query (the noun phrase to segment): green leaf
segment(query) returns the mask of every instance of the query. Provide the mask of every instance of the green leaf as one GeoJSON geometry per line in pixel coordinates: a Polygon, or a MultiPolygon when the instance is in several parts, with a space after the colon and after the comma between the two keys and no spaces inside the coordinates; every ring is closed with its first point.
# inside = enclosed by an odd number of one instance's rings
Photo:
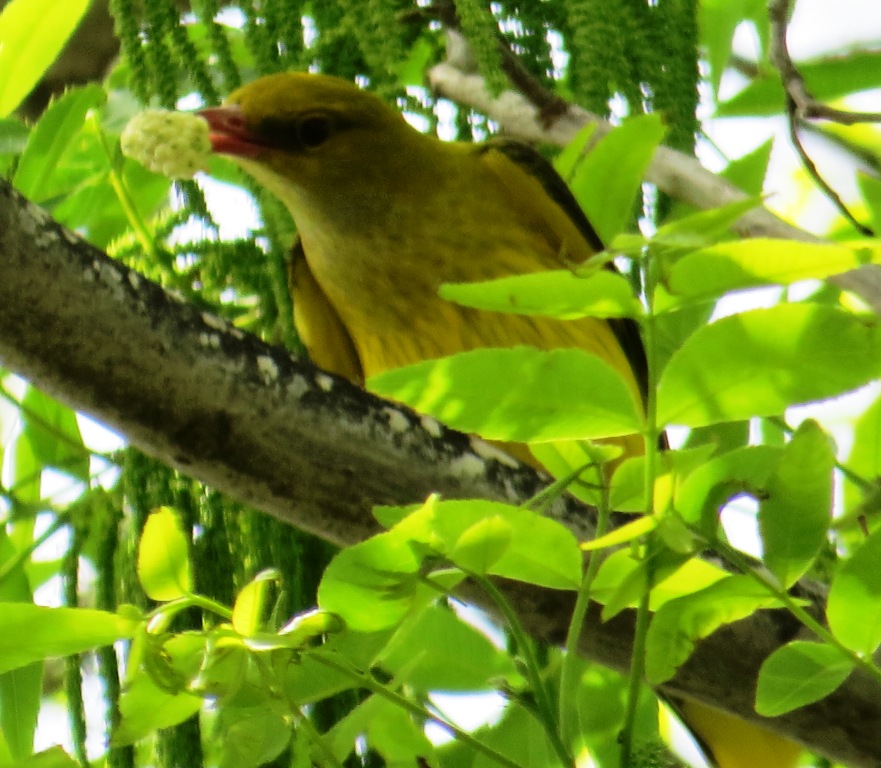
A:
{"type": "Polygon", "coordinates": [[[528,509],[490,501],[470,500],[437,502],[432,519],[432,531],[440,552],[451,558],[463,534],[479,521],[499,517],[510,527],[510,540],[506,548],[487,570],[488,574],[522,581],[556,589],[577,589],[581,579],[582,556],[574,535],[563,525],[528,509]]]}
{"type": "Polygon", "coordinates": [[[506,277],[491,281],[459,284],[443,284],[438,292],[442,298],[467,306],[486,310],[518,314],[544,316],[564,320],[572,320],[584,317],[638,317],[642,310],[626,278],[609,270],[598,270],[590,275],[580,277],[567,269],[506,277]]]}
{"type": "Polygon", "coordinates": [[[849,559],[843,560],[832,582],[827,602],[826,614],[830,629],[835,637],[843,644],[858,653],[871,656],[881,643],[881,569],[877,566],[881,560],[881,529],[876,529],[864,542],[849,559]]]}
{"type": "Polygon", "coordinates": [[[641,599],[647,586],[650,572],[653,584],[661,585],[671,578],[689,561],[690,557],[668,549],[659,547],[649,559],[635,557],[630,549],[622,549],[612,553],[606,557],[592,585],[591,597],[604,605],[602,616],[602,621],[608,621],[626,608],[635,607],[641,599]]]}
{"type": "Polygon", "coordinates": [[[15,118],[7,118],[5,119],[0,119],[0,155],[18,155],[25,149],[30,132],[30,128],[23,122],[15,118]]]}
{"type": "MultiPolygon", "coordinates": [[[[588,503],[596,506],[602,502],[603,487],[606,481],[604,470],[614,460],[620,458],[623,452],[623,446],[599,443],[585,440],[572,440],[530,444],[530,451],[543,468],[559,480],[566,480],[565,491],[588,503]]],[[[612,507],[619,511],[624,511],[618,507],[612,507]]]]}
{"type": "Polygon", "coordinates": [[[582,543],[581,548],[585,551],[592,551],[621,545],[639,538],[654,530],[658,525],[658,518],[650,515],[644,515],[629,523],[620,526],[604,536],[582,543]]]}
{"type": "Polygon", "coordinates": [[[840,651],[832,646],[815,642],[795,641],[775,650],[764,662],[759,672],[756,696],[756,712],[767,717],[776,717],[819,700],[833,692],[848,678],[855,664],[842,655],[840,651]]]}
{"type": "MultiPolygon", "coordinates": [[[[857,477],[874,478],[881,476],[881,398],[877,398],[862,414],[854,424],[853,443],[846,462],[847,466],[857,477]]],[[[849,517],[860,514],[877,514],[878,508],[877,499],[873,499],[877,485],[873,483],[869,488],[855,482],[847,475],[844,477],[845,487],[845,505],[849,517]],[[871,509],[864,508],[867,503],[875,507],[871,509]]]]}
{"type": "Polygon", "coordinates": [[[288,723],[282,704],[272,705],[231,707],[226,705],[221,712],[217,728],[221,743],[220,768],[255,768],[274,761],[290,742],[293,727],[288,723]]]}
{"type": "Polygon", "coordinates": [[[800,280],[824,278],[860,267],[871,261],[872,253],[867,249],[858,249],[840,245],[769,239],[751,239],[725,242],[689,254],[678,260],[669,271],[665,284],[670,293],[693,299],[715,298],[729,292],[767,285],[787,285],[800,280]]]}
{"type": "Polygon", "coordinates": [[[499,514],[479,520],[461,534],[448,556],[453,563],[471,573],[485,575],[503,555],[510,545],[512,538],[511,525],[499,514]]]}
{"type": "Polygon", "coordinates": [[[728,181],[735,185],[749,195],[761,195],[766,177],[774,142],[773,137],[750,152],[730,162],[720,175],[728,181]]]}
{"type": "Polygon", "coordinates": [[[687,523],[698,526],[710,535],[714,535],[717,528],[719,510],[733,497],[746,493],[757,498],[762,494],[783,453],[778,447],[760,445],[742,447],[714,457],[692,472],[675,491],[674,508],[687,523]]]}
{"type": "Polygon", "coordinates": [[[786,304],[727,317],[700,329],[674,354],[661,376],[658,388],[658,421],[663,425],[703,426],[709,424],[779,414],[792,405],[823,400],[855,389],[878,376],[881,357],[878,328],[875,322],[829,306],[806,304],[786,304]]]}
{"type": "Polygon", "coordinates": [[[146,594],[153,600],[165,602],[186,596],[192,592],[188,545],[176,514],[171,508],[162,507],[149,516],[143,530],[139,547],[137,567],[138,578],[146,594]]]}
{"type": "Polygon", "coordinates": [[[87,482],[90,476],[90,455],[83,443],[75,412],[44,394],[36,388],[29,386],[23,399],[22,417],[24,426],[22,436],[29,441],[35,457],[44,465],[53,467],[67,474],[87,482]]]}
{"type": "Polygon", "coordinates": [[[338,635],[330,637],[320,649],[312,649],[302,654],[299,663],[287,665],[283,673],[282,683],[285,696],[295,707],[318,701],[345,690],[358,687],[358,680],[347,674],[331,669],[318,661],[315,657],[327,657],[338,663],[343,659],[352,669],[367,669],[374,666],[377,655],[384,649],[392,632],[362,633],[349,631],[338,635]]]}
{"type": "Polygon", "coordinates": [[[705,0],[700,5],[700,26],[701,40],[706,48],[713,92],[718,93],[720,80],[730,58],[732,50],[734,32],[739,25],[751,17],[755,17],[757,10],[764,10],[763,0],[705,0]]]}
{"type": "Polygon", "coordinates": [[[277,583],[281,577],[278,571],[271,569],[260,572],[244,587],[236,598],[233,609],[232,624],[237,633],[245,637],[250,637],[260,630],[266,615],[266,602],[269,588],[273,583],[277,583]]]}
{"type": "Polygon", "coordinates": [[[807,571],[824,544],[831,519],[835,456],[829,437],[815,422],[808,420],[801,424],[791,440],[785,447],[774,471],[769,478],[760,505],[758,517],[763,548],[763,561],[786,589],[790,587],[807,571]]]}
{"type": "Polygon", "coordinates": [[[659,114],[654,113],[630,118],[609,133],[593,147],[576,169],[570,187],[599,235],[602,242],[608,243],[623,230],[632,217],[634,203],[649,164],[665,133],[663,122],[659,114]]]}
{"type": "Polygon", "coordinates": [[[90,4],[90,0],[12,0],[5,5],[0,13],[0,117],[7,117],[30,92],[59,54],[90,4]]]}
{"type": "Polygon", "coordinates": [[[51,104],[43,114],[32,132],[22,155],[12,183],[27,197],[36,202],[40,202],[55,191],[48,188],[48,179],[57,171],[59,160],[72,141],[79,133],[88,112],[103,103],[105,94],[101,86],[93,85],[72,89],[51,104]]]}
{"type": "Polygon", "coordinates": [[[761,198],[747,198],[719,207],[697,212],[671,221],[660,227],[652,240],[653,244],[660,244],[665,247],[659,253],[668,262],[671,256],[666,251],[670,249],[676,249],[673,254],[676,259],[680,258],[681,249],[692,249],[711,245],[726,233],[743,215],[761,204],[761,198]]]}
{"type": "MultiPolygon", "coordinates": [[[[508,703],[499,721],[491,726],[486,726],[475,731],[474,736],[489,747],[508,758],[513,763],[524,768],[547,768],[559,766],[561,762],[549,740],[545,728],[534,713],[534,705],[521,703],[517,697],[508,703]]],[[[484,755],[475,755],[473,749],[459,741],[453,741],[438,748],[443,760],[437,764],[452,768],[498,768],[500,764],[484,755]]]]}
{"type": "Polygon", "coordinates": [[[376,536],[356,545],[343,549],[331,562],[325,571],[318,590],[318,604],[321,609],[340,615],[350,629],[361,632],[375,632],[398,624],[409,612],[416,599],[421,559],[406,538],[393,531],[376,536]]]}
{"type": "Polygon", "coordinates": [[[599,358],[579,349],[540,350],[529,347],[517,347],[510,349],[481,349],[389,371],[369,379],[368,386],[373,391],[409,405],[418,411],[431,414],[451,427],[492,439],[519,442],[540,442],[552,440],[587,439],[634,434],[642,429],[641,409],[631,388],[612,367],[599,358]]]}
{"type": "Polygon", "coordinates": [[[595,132],[597,126],[593,123],[588,123],[578,130],[573,139],[553,158],[553,165],[558,174],[566,181],[567,185],[570,184],[578,165],[584,160],[591,138],[595,132]]]}
{"type": "Polygon", "coordinates": [[[172,694],[160,689],[147,674],[140,673],[128,682],[119,700],[121,722],[111,736],[110,744],[114,747],[129,745],[151,734],[157,729],[170,727],[179,724],[199,711],[202,704],[202,698],[183,692],[172,694]]]}
{"type": "Polygon", "coordinates": [[[16,761],[14,764],[4,764],[4,768],[79,768],[81,765],[68,755],[61,746],[56,746],[16,761]]]}
{"type": "Polygon", "coordinates": [[[487,690],[498,687],[499,681],[516,677],[517,673],[513,658],[497,647],[484,635],[446,607],[433,605],[407,620],[395,634],[375,662],[392,675],[399,685],[407,685],[418,691],[440,690],[449,691],[468,691],[487,690]]]}
{"type": "Polygon", "coordinates": [[[776,606],[779,602],[770,595],[765,587],[756,583],[751,577],[743,575],[724,578],[695,593],[668,601],[653,616],[647,636],[646,663],[646,677],[651,684],[658,685],[673,677],[678,667],[688,659],[698,641],[714,632],[718,627],[744,618],[759,609],[776,606]]]}
{"type": "Polygon", "coordinates": [[[23,666],[0,675],[0,728],[12,757],[18,759],[24,758],[31,754],[41,706],[44,665],[38,662],[23,666]]]}
{"type": "Polygon", "coordinates": [[[137,622],[109,612],[86,609],[60,608],[48,608],[27,603],[0,603],[0,624],[4,631],[0,634],[0,672],[6,672],[44,659],[75,654],[113,643],[119,639],[130,638],[139,626],[137,622]]]}
{"type": "MultiPolygon", "coordinates": [[[[421,724],[401,707],[379,696],[373,696],[363,701],[322,736],[331,747],[338,764],[349,763],[346,759],[352,752],[359,738],[365,739],[381,760],[383,765],[394,766],[438,765],[432,744],[428,741],[421,724]]],[[[313,754],[317,759],[321,753],[313,749],[313,754]]],[[[316,760],[313,764],[320,764],[325,761],[316,760]]]]}

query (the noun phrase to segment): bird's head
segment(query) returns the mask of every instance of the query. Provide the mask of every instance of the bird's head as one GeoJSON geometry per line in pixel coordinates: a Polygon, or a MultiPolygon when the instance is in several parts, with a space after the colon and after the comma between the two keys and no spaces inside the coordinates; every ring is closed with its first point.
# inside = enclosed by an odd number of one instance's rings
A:
{"type": "Polygon", "coordinates": [[[410,127],[400,114],[377,97],[344,80],[324,75],[293,72],[263,77],[240,88],[231,94],[221,107],[204,109],[199,114],[209,123],[212,148],[216,152],[228,155],[285,203],[296,218],[306,210],[351,210],[356,204],[356,195],[363,200],[382,198],[389,184],[398,183],[415,160],[420,144],[427,139],[410,127]]]}

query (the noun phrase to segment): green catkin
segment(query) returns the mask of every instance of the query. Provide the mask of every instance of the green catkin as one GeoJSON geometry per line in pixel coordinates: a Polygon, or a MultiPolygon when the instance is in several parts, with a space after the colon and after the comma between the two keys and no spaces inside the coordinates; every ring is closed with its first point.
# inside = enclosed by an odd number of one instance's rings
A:
{"type": "MultiPolygon", "coordinates": [[[[95,566],[96,572],[95,593],[96,609],[115,612],[117,605],[116,575],[117,571],[116,554],[122,512],[113,499],[105,495],[101,502],[101,513],[93,516],[92,535],[95,541],[95,566]]],[[[107,730],[112,733],[120,724],[119,700],[121,691],[116,652],[112,646],[103,646],[96,651],[98,673],[103,683],[107,715],[107,730]]],[[[130,746],[109,746],[107,753],[107,768],[135,768],[134,748],[130,746]]]]}
{"type": "Polygon", "coordinates": [[[307,52],[321,71],[334,72],[337,76],[348,79],[352,79],[369,71],[358,41],[349,31],[345,15],[345,9],[333,0],[312,5],[311,16],[316,33],[307,52]]]}
{"type": "Polygon", "coordinates": [[[192,180],[181,180],[175,182],[175,188],[179,193],[187,210],[193,215],[197,217],[207,226],[216,231],[218,226],[214,221],[209,210],[202,190],[196,182],[192,180]]]}
{"type": "Polygon", "coordinates": [[[489,7],[481,0],[456,0],[456,7],[462,33],[467,39],[476,61],[479,72],[484,77],[487,87],[491,93],[498,94],[509,85],[503,70],[500,51],[498,44],[499,32],[498,25],[489,7]]]}
{"type": "Polygon", "coordinates": [[[258,74],[264,75],[279,71],[279,59],[277,43],[268,36],[266,26],[257,9],[253,0],[243,0],[238,4],[245,17],[244,31],[245,35],[245,42],[256,63],[258,74]]]}
{"type": "Polygon", "coordinates": [[[278,40],[281,70],[300,69],[304,63],[304,31],[302,23],[302,19],[306,11],[303,0],[264,0],[264,6],[267,22],[275,31],[275,39],[278,40]]]}
{"type": "MultiPolygon", "coordinates": [[[[195,589],[197,593],[205,595],[226,605],[233,605],[235,591],[231,535],[223,513],[225,502],[220,493],[205,487],[199,499],[199,524],[202,530],[201,536],[194,542],[193,549],[195,589]]],[[[212,626],[217,623],[218,619],[205,613],[202,624],[212,626]]]]}
{"type": "MultiPolygon", "coordinates": [[[[85,718],[85,712],[82,693],[82,664],[83,658],[81,654],[72,654],[64,659],[64,684],[74,755],[83,768],[88,768],[89,763],[86,751],[87,732],[85,718]]],[[[70,529],[71,540],[62,562],[61,575],[63,586],[63,598],[65,606],[74,608],[78,606],[78,576],[79,560],[85,537],[78,521],[74,519],[70,529]]]]}
{"type": "Polygon", "coordinates": [[[194,715],[185,721],[171,728],[159,730],[156,739],[156,754],[159,765],[163,768],[200,768],[204,763],[204,757],[202,746],[198,715],[194,715]]]}
{"type": "Polygon", "coordinates": [[[215,20],[219,13],[217,0],[197,0],[192,4],[206,30],[206,36],[209,48],[216,59],[216,67],[221,77],[224,91],[229,92],[241,85],[241,77],[237,66],[233,58],[232,51],[228,37],[223,26],[215,20]]]}
{"type": "MultiPolygon", "coordinates": [[[[576,100],[586,108],[600,115],[609,115],[609,100],[619,87],[619,83],[631,83],[630,68],[622,26],[626,26],[621,6],[621,0],[565,0],[566,18],[564,28],[570,53],[569,78],[572,91],[576,100]]],[[[631,104],[631,110],[640,111],[640,98],[632,89],[625,95],[629,101],[635,99],[636,105],[631,104]]]]}
{"type": "Polygon", "coordinates": [[[151,2],[160,2],[164,5],[163,14],[170,20],[167,27],[169,37],[177,55],[178,59],[189,76],[196,89],[207,103],[217,103],[220,98],[216,88],[209,74],[208,69],[188,35],[187,26],[177,18],[177,8],[171,0],[151,0],[151,2]]]}
{"type": "Polygon", "coordinates": [[[166,39],[170,27],[179,24],[176,16],[169,17],[165,6],[154,0],[145,4],[147,44],[146,49],[146,57],[150,70],[150,78],[160,106],[166,109],[174,109],[178,98],[179,65],[166,39]]]}
{"type": "Polygon", "coordinates": [[[389,83],[394,66],[405,60],[407,50],[404,39],[404,30],[398,19],[398,4],[392,0],[334,0],[334,4],[338,7],[343,27],[357,42],[362,56],[369,69],[361,74],[370,74],[376,86],[381,88],[389,83]]]}
{"type": "Polygon", "coordinates": [[[689,154],[693,154],[699,127],[697,112],[699,97],[698,89],[700,78],[698,67],[698,0],[662,0],[657,7],[658,23],[656,27],[668,42],[670,53],[667,63],[666,74],[667,96],[664,107],[670,116],[671,127],[667,142],[673,147],[689,154]]]}
{"type": "Polygon", "coordinates": [[[137,97],[142,103],[148,103],[152,90],[150,76],[140,32],[140,25],[134,7],[134,0],[110,0],[109,7],[114,20],[114,31],[120,42],[123,54],[129,64],[130,72],[129,84],[137,97]]]}

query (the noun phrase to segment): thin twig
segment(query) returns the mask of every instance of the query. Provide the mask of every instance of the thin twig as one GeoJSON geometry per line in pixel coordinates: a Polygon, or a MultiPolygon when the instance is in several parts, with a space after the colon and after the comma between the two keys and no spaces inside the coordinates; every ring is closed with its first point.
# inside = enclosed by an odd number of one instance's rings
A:
{"type": "MultiPolygon", "coordinates": [[[[799,128],[810,116],[833,120],[832,113],[850,114],[850,125],[861,121],[854,118],[858,113],[847,113],[829,108],[817,102],[808,91],[804,79],[792,60],[788,49],[787,34],[790,5],[790,0],[770,0],[768,10],[771,28],[771,60],[779,72],[786,95],[786,112],[791,142],[809,176],[845,218],[863,235],[874,236],[872,229],[858,221],[838,194],[821,175],[815,164],[804,148],[799,135],[799,128]]],[[[873,115],[871,121],[881,121],[881,115],[873,115]]]]}

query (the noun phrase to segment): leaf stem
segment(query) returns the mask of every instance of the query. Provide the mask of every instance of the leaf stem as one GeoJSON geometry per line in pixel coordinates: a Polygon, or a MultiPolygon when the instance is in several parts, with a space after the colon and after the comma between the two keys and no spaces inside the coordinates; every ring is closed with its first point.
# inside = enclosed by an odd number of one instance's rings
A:
{"type": "Polygon", "coordinates": [[[469,572],[468,576],[484,589],[503,614],[508,629],[522,654],[529,682],[535,696],[537,707],[547,735],[556,753],[563,765],[575,768],[575,762],[562,740],[557,713],[555,709],[553,700],[541,675],[541,671],[530,639],[523,628],[516,613],[499,589],[487,577],[469,572]]]}
{"type": "Polygon", "coordinates": [[[463,743],[507,768],[523,768],[519,764],[483,743],[438,714],[430,712],[381,684],[368,675],[345,665],[334,661],[325,653],[318,652],[310,655],[311,659],[353,680],[366,689],[393,703],[421,719],[426,718],[433,721],[463,743]]]}
{"type": "MultiPolygon", "coordinates": [[[[577,695],[578,682],[575,677],[578,659],[578,643],[581,637],[590,603],[590,595],[593,581],[602,562],[602,552],[593,551],[588,554],[587,565],[576,599],[565,642],[565,654],[563,659],[560,677],[560,685],[558,709],[560,714],[560,734],[565,741],[573,733],[572,714],[575,710],[574,702],[577,695]]],[[[604,535],[609,527],[610,515],[608,492],[608,485],[604,483],[599,504],[595,536],[596,540],[604,535]]]]}
{"type": "Polygon", "coordinates": [[[833,646],[847,659],[856,666],[864,670],[879,683],[881,683],[881,669],[874,665],[870,658],[865,658],[842,643],[819,621],[800,605],[796,599],[759,569],[749,562],[742,554],[722,540],[710,542],[702,534],[695,532],[708,547],[712,547],[717,553],[744,573],[751,577],[766,589],[796,618],[806,627],[816,634],[821,640],[833,646]]]}
{"type": "MultiPolygon", "coordinates": [[[[644,507],[646,515],[654,515],[654,493],[658,459],[660,431],[657,420],[656,380],[657,376],[657,345],[654,306],[654,294],[656,282],[656,269],[651,249],[645,248],[640,262],[643,280],[645,311],[643,322],[644,346],[646,353],[647,370],[644,441],[644,507]]],[[[623,768],[629,768],[632,761],[635,725],[640,695],[644,677],[646,644],[650,617],[650,596],[653,585],[652,551],[653,534],[649,533],[646,538],[644,561],[646,565],[646,579],[637,612],[624,722],[621,739],[622,746],[619,765],[623,768]]]]}

